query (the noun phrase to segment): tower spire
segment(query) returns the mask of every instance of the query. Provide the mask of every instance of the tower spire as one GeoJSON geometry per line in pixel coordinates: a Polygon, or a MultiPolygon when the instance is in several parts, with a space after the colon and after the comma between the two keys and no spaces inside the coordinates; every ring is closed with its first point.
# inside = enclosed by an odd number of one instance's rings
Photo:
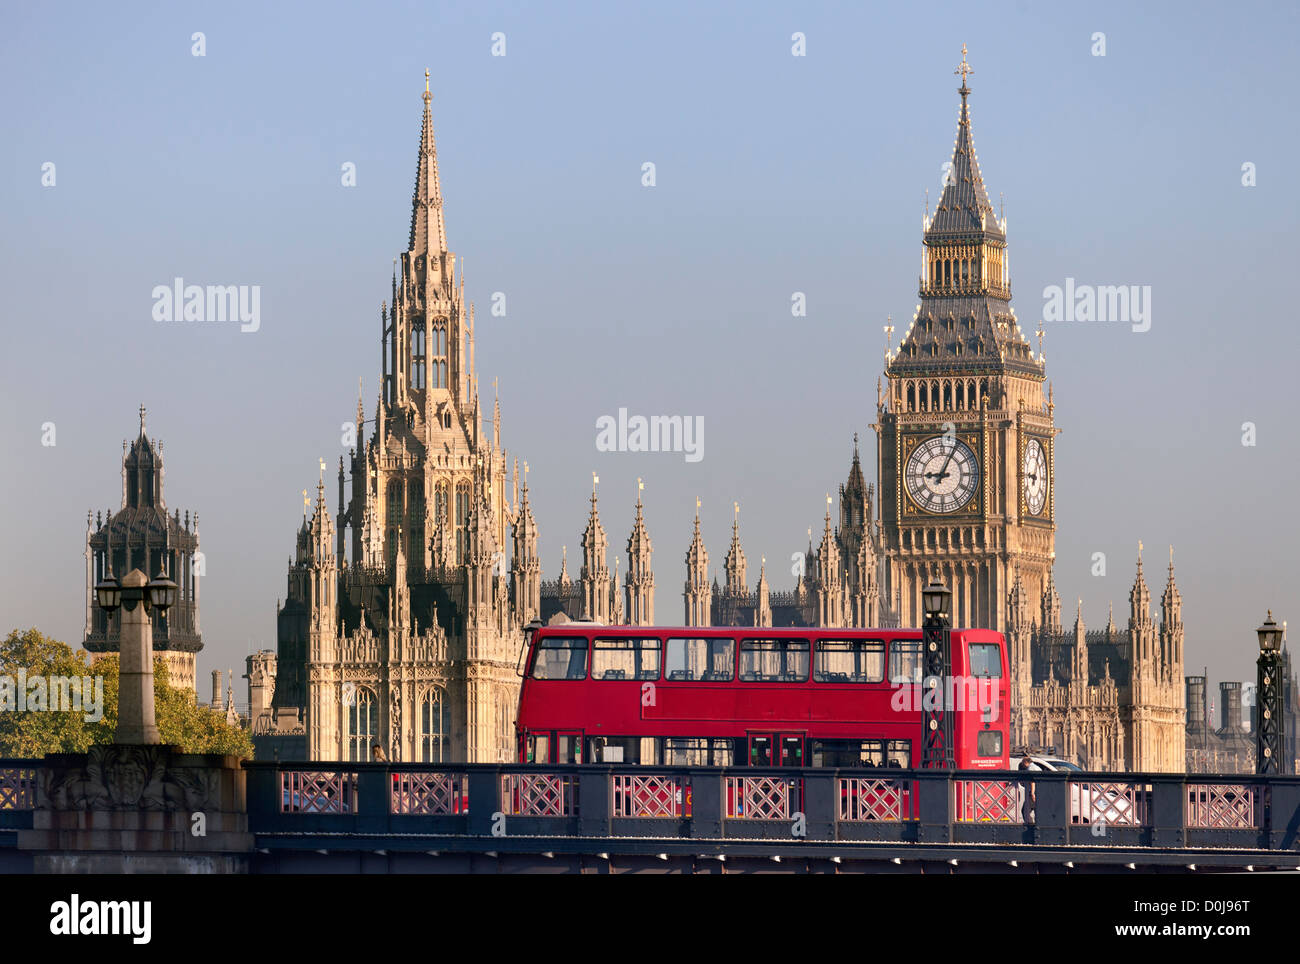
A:
{"type": "Polygon", "coordinates": [[[442,199],[431,110],[432,95],[429,89],[429,72],[426,68],[426,88],[423,94],[424,104],[419,158],[413,200],[412,222],[408,249],[419,254],[440,254],[447,251],[445,228],[443,220],[442,199]]]}

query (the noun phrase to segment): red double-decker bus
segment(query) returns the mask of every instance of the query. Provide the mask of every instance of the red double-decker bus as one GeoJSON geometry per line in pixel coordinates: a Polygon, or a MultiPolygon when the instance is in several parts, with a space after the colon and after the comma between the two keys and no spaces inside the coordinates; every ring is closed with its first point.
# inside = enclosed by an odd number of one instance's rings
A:
{"type": "MultiPolygon", "coordinates": [[[[519,760],[526,763],[627,763],[700,766],[920,767],[924,709],[922,636],[917,630],[738,627],[629,627],[572,622],[535,629],[520,658],[522,685],[516,724],[519,760]]],[[[989,630],[965,629],[951,631],[951,676],[943,690],[954,711],[954,755],[957,768],[1008,769],[1008,663],[1003,635],[989,630]]]]}

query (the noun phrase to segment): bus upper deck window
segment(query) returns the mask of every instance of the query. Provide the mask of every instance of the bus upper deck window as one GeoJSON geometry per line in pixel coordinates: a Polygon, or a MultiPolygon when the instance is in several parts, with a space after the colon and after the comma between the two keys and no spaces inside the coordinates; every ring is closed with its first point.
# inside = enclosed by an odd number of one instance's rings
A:
{"type": "Polygon", "coordinates": [[[726,638],[670,638],[667,642],[665,666],[666,678],[671,681],[730,681],[734,678],[735,657],[734,640],[726,638]]]}
{"type": "Polygon", "coordinates": [[[889,648],[889,679],[892,684],[905,683],[920,683],[922,678],[922,645],[920,640],[898,639],[891,641],[889,648]]]}
{"type": "Polygon", "coordinates": [[[587,639],[580,637],[547,637],[538,642],[532,674],[533,678],[540,680],[572,680],[585,679],[587,670],[587,639]]]}
{"type": "Polygon", "coordinates": [[[1001,659],[1001,647],[995,643],[969,643],[968,647],[970,666],[970,674],[975,677],[1001,678],[1002,674],[1001,659]]]}

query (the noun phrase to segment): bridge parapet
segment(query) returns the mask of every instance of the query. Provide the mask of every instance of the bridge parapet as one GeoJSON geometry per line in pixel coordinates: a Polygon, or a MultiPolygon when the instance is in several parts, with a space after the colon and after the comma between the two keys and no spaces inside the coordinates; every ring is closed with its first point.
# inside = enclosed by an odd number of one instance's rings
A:
{"type": "Polygon", "coordinates": [[[681,767],[622,764],[581,765],[463,764],[301,764],[248,762],[250,829],[270,833],[450,834],[483,837],[675,838],[687,840],[846,841],[1159,848],[1166,849],[1223,847],[1292,851],[1300,840],[1300,777],[1261,777],[1249,775],[1072,773],[911,770],[681,767]]]}

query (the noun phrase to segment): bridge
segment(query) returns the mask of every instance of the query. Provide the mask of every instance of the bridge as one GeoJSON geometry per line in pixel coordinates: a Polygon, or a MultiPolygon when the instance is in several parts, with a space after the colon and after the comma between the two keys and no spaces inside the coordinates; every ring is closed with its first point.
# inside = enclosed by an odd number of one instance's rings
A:
{"type": "Polygon", "coordinates": [[[1033,772],[1031,780],[1009,772],[933,770],[663,767],[617,764],[568,766],[266,762],[176,755],[171,770],[204,766],[223,775],[193,797],[194,779],[175,778],[186,793],[125,798],[117,791],[69,799],[67,788],[95,782],[80,772],[74,782],[57,773],[61,759],[0,761],[0,873],[89,869],[86,854],[111,854],[149,870],[150,848],[188,862],[187,869],[254,874],[444,872],[797,872],[984,873],[1206,872],[1300,870],[1300,776],[1033,772]],[[1034,811],[1028,824],[1021,815],[1025,792],[1033,794],[1034,811]]]}

